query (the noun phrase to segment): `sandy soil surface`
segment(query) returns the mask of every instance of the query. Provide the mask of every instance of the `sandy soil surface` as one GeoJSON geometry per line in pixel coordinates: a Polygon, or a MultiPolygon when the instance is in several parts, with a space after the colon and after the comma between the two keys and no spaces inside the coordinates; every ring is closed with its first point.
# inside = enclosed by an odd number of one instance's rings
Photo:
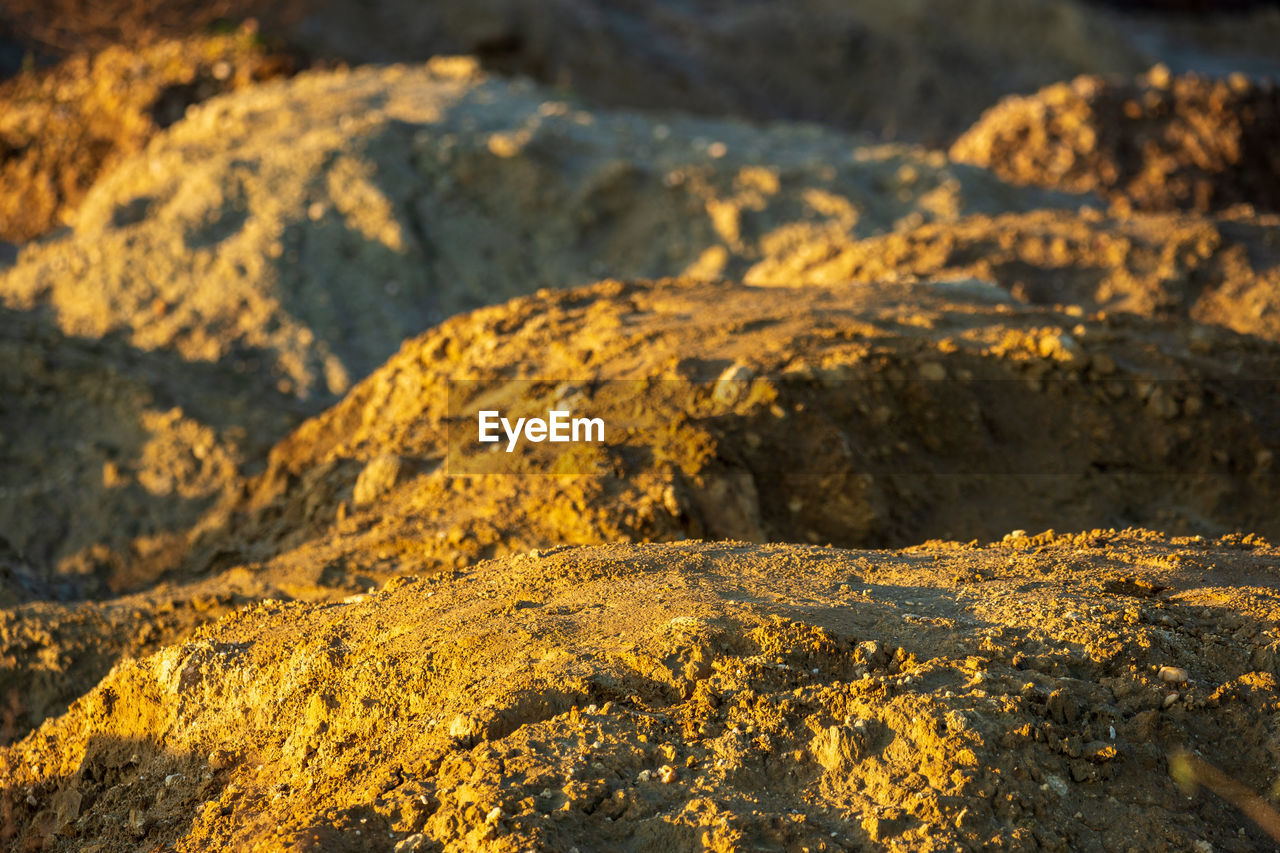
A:
{"type": "Polygon", "coordinates": [[[1265,496],[1275,489],[1273,383],[1278,364],[1280,346],[1220,330],[1068,308],[1020,305],[995,285],[964,279],[905,284],[815,285],[793,290],[679,280],[630,284],[607,282],[577,291],[550,291],[461,317],[412,341],[336,406],[302,426],[273,450],[267,468],[219,526],[204,530],[222,555],[238,541],[258,560],[338,525],[359,535],[348,559],[353,567],[372,554],[393,568],[401,546],[418,553],[434,549],[406,529],[466,531],[436,539],[445,568],[460,548],[474,557],[555,543],[683,535],[864,545],[904,544],[932,537],[993,537],[1014,527],[1080,526],[1090,519],[1207,534],[1245,528],[1275,535],[1265,496]],[[446,459],[449,429],[471,438],[475,422],[460,419],[473,396],[512,413],[543,412],[559,402],[635,431],[567,470],[600,470],[587,478],[497,476],[458,481],[458,471],[527,471],[533,467],[455,467],[462,457],[446,459]],[[477,380],[450,400],[449,382],[477,380]]]}
{"type": "Polygon", "coordinates": [[[0,603],[6,606],[31,599],[63,600],[108,594],[147,582],[181,556],[188,527],[219,498],[231,495],[239,476],[260,470],[267,451],[311,410],[277,391],[267,379],[231,365],[188,363],[169,352],[139,350],[118,337],[82,338],[66,336],[45,313],[0,309],[0,395],[0,547],[16,555],[6,579],[0,579],[0,603]]]}
{"type": "MultiPolygon", "coordinates": [[[[1009,187],[984,171],[949,164],[941,154],[908,147],[858,147],[863,140],[827,130],[676,118],[666,123],[628,113],[586,112],[536,87],[487,77],[470,60],[439,60],[427,68],[315,73],[204,102],[97,183],[75,215],[75,228],[28,246],[0,274],[0,298],[13,324],[3,332],[17,364],[0,458],[2,535],[28,560],[84,590],[141,582],[172,562],[172,533],[193,521],[303,415],[319,410],[394,352],[401,340],[456,312],[546,287],[586,283],[604,275],[729,274],[813,239],[847,243],[894,228],[1075,201],[1039,190],[1009,187]]],[[[247,43],[231,39],[164,44],[129,66],[127,52],[103,54],[94,67],[126,66],[139,76],[127,89],[132,105],[109,114],[140,126],[135,143],[145,140],[162,81],[213,68],[247,43]]],[[[106,96],[119,94],[120,75],[91,78],[106,96]]],[[[68,152],[94,148],[72,134],[68,152]]],[[[31,109],[58,110],[57,104],[33,100],[31,109]]]]}
{"type": "MultiPolygon", "coordinates": [[[[474,3],[280,4],[261,26],[293,39],[286,53],[254,30],[190,36],[178,4],[19,1],[0,12],[0,35],[70,59],[0,86],[0,240],[0,295],[0,793],[0,850],[578,850],[1280,850],[1280,578],[1280,463],[1280,214],[1275,179],[1276,88],[1247,76],[1275,69],[1276,10],[1156,17],[1073,0],[743,3],[474,3]],[[611,424],[605,443],[508,455],[474,443],[477,408],[519,416],[565,407],[611,424]],[[299,44],[326,57],[420,59],[443,47],[477,53],[413,65],[291,73],[299,44]]],[[[193,27],[270,10],[228,0],[191,7],[193,27]]]]}
{"type": "Polygon", "coordinates": [[[782,286],[938,278],[974,277],[997,284],[1019,301],[1035,305],[1076,305],[1083,309],[1128,313],[1165,320],[1191,320],[1274,341],[1280,339],[1280,216],[1242,211],[1219,217],[1173,214],[1105,214],[1087,206],[1076,212],[1044,210],[1027,213],[967,217],[957,222],[926,225],[860,241],[812,239],[780,251],[748,268],[743,280],[751,284],[782,286]]]}
{"type": "Polygon", "coordinates": [[[543,287],[583,284],[606,275],[720,274],[812,234],[838,233],[848,240],[911,224],[1067,203],[1066,197],[1009,187],[981,169],[952,165],[940,154],[907,147],[860,147],[865,140],[818,128],[680,119],[664,122],[629,113],[585,112],[537,87],[487,77],[469,60],[453,59],[415,68],[316,73],[203,103],[148,148],[101,180],[78,212],[73,232],[26,248],[0,282],[1,298],[12,308],[50,302],[67,333],[96,336],[120,328],[141,348],[168,347],[193,360],[218,360],[237,350],[263,351],[293,393],[341,393],[392,353],[400,340],[449,315],[543,287]]]}
{"type": "MultiPolygon", "coordinates": [[[[225,494],[191,529],[170,536],[168,556],[181,566],[170,586],[101,604],[33,602],[11,608],[0,635],[5,688],[26,685],[16,730],[24,731],[87,690],[116,660],[180,638],[197,624],[264,596],[338,601],[406,572],[446,574],[492,557],[563,544],[710,538],[894,547],[933,538],[993,539],[1010,530],[1143,524],[1190,535],[1249,530],[1280,536],[1270,510],[1277,491],[1275,383],[1280,346],[1208,327],[1018,303],[993,284],[963,281],[766,288],[711,282],[605,283],[574,291],[551,291],[460,317],[412,341],[337,406],[302,425],[271,452],[266,471],[225,494]],[[565,401],[637,432],[575,460],[576,477],[512,476],[518,467],[476,478],[451,476],[449,429],[471,435],[474,421],[450,423],[449,381],[484,378],[478,390],[510,411],[542,412],[565,401]]],[[[154,577],[137,558],[124,563],[135,586],[154,577]]]]}
{"type": "Polygon", "coordinates": [[[306,850],[891,849],[1268,850],[1265,836],[1213,796],[1180,789],[1169,776],[1169,751],[1191,749],[1259,791],[1277,784],[1277,550],[1255,539],[1174,539],[1142,531],[1095,531],[1072,536],[1014,536],[980,547],[935,543],[892,553],[727,542],[563,548],[495,560],[454,576],[398,579],[376,594],[326,606],[263,601],[151,657],[122,664],[63,716],[1,756],[8,781],[3,798],[15,844],[51,849],[306,850]]]}
{"type": "MultiPolygon", "coordinates": [[[[17,265],[0,276],[0,294],[12,307],[4,334],[14,362],[8,438],[0,457],[8,484],[0,492],[6,539],[30,561],[82,589],[129,586],[174,563],[174,533],[192,523],[304,415],[331,399],[321,390],[294,401],[318,382],[340,391],[447,306],[454,309],[551,284],[557,269],[567,283],[605,268],[630,273],[691,270],[702,277],[738,272],[751,284],[791,287],[840,282],[972,277],[998,284],[1019,302],[1136,314],[1163,320],[1188,318],[1276,341],[1280,246],[1274,216],[1104,215],[1093,209],[999,213],[1067,199],[1003,189],[982,173],[956,169],[914,149],[860,149],[829,176],[815,163],[837,141],[784,132],[752,134],[740,126],[711,126],[749,153],[695,161],[685,148],[671,147],[672,168],[647,165],[639,149],[623,167],[613,153],[631,148],[647,126],[629,116],[626,137],[584,130],[583,158],[549,160],[532,150],[511,158],[512,181],[485,178],[470,191],[407,197],[414,184],[385,178],[411,154],[396,147],[331,170],[325,202],[308,202],[304,186],[282,210],[284,175],[315,182],[272,160],[309,135],[289,122],[275,143],[244,143],[258,158],[248,212],[236,213],[236,200],[198,191],[237,182],[251,152],[233,146],[222,160],[211,155],[212,141],[169,145],[179,153],[161,176],[162,192],[141,198],[164,212],[135,222],[89,221],[141,209],[132,177],[152,175],[148,159],[125,165],[87,204],[83,229],[26,251],[17,265]],[[225,239],[192,251],[193,239],[173,240],[174,225],[199,233],[207,215],[244,219],[225,239]],[[601,212],[590,228],[609,238],[569,244],[562,235],[581,231],[584,206],[570,198],[598,198],[601,212]],[[490,223],[500,195],[525,184],[528,204],[503,210],[506,228],[490,223]],[[376,225],[401,249],[370,250],[362,231],[376,225]],[[387,265],[384,287],[368,287],[372,258],[387,265]],[[275,263],[262,262],[286,242],[300,247],[275,263]],[[326,206],[354,197],[358,200],[343,218],[326,206]],[[395,187],[392,201],[363,173],[395,187]],[[493,248],[489,255],[470,253],[478,240],[493,248]],[[416,209],[432,226],[415,231],[416,209]],[[666,177],[689,175],[674,189],[666,177]]],[[[468,154],[439,167],[434,185],[449,186],[506,165],[478,132],[468,154]]],[[[435,95],[441,83],[428,76],[404,88],[435,95]]],[[[447,134],[429,124],[429,142],[452,152],[447,134]]],[[[342,156],[323,146],[316,156],[338,164],[342,156]]],[[[548,151],[559,136],[542,131],[548,151]]]]}

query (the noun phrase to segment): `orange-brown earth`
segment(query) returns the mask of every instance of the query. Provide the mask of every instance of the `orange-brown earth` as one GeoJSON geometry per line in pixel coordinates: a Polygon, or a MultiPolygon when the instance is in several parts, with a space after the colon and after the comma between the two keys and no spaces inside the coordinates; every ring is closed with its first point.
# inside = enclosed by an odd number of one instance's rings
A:
{"type": "Polygon", "coordinates": [[[317,74],[206,103],[104,179],[86,199],[72,231],[27,247],[14,265],[0,271],[0,300],[39,332],[15,358],[24,395],[12,397],[13,450],[0,458],[8,484],[0,496],[6,538],[37,567],[109,585],[122,560],[137,581],[153,575],[133,558],[170,565],[168,544],[295,422],[378,365],[402,339],[444,315],[543,287],[588,282],[605,270],[628,276],[686,272],[701,277],[740,276],[750,283],[788,286],[881,278],[973,276],[997,283],[1022,301],[1197,320],[1272,339],[1277,336],[1275,217],[1238,212],[1224,219],[1182,214],[1105,216],[1078,207],[1082,198],[1007,187],[983,172],[910,147],[857,148],[857,137],[802,129],[585,112],[532,87],[494,80],[466,61],[440,61],[424,69],[317,74]],[[124,434],[109,441],[58,369],[39,381],[26,365],[65,338],[92,347],[103,337],[120,336],[97,357],[106,365],[122,353],[177,373],[130,379],[150,396],[114,406],[124,434]],[[332,123],[355,113],[364,117],[336,134],[332,123]],[[308,399],[281,407],[287,394],[308,399]]]}
{"type": "Polygon", "coordinates": [[[953,223],[934,223],[855,242],[812,238],[760,261],[745,271],[745,282],[756,284],[833,283],[921,278],[974,277],[997,284],[1021,302],[1037,305],[1075,305],[1086,309],[1129,313],[1168,320],[1185,319],[1275,341],[1280,339],[1280,216],[1239,213],[1214,218],[1190,214],[1103,214],[1087,206],[1077,212],[1051,210],[968,217],[953,223]]]}
{"type": "Polygon", "coordinates": [[[136,48],[167,39],[180,39],[235,25],[258,26],[258,17],[265,17],[272,29],[296,20],[301,8],[297,0],[277,0],[267,3],[256,0],[8,0],[0,16],[0,29],[29,51],[52,57],[75,57],[117,46],[136,48]]]}
{"type": "Polygon", "coordinates": [[[449,574],[486,558],[563,544],[699,537],[894,546],[934,537],[994,539],[1013,528],[1149,525],[1187,534],[1257,530],[1276,535],[1270,507],[1277,487],[1272,386],[1243,381],[1276,376],[1276,344],[1205,326],[1020,304],[997,287],[974,280],[780,289],[672,279],[654,284],[609,282],[570,292],[551,291],[455,319],[412,341],[332,410],[306,423],[272,452],[267,471],[217,506],[176,547],[186,566],[168,585],[99,604],[27,603],[7,610],[3,631],[4,688],[21,691],[18,730],[34,725],[82,693],[117,659],[179,639],[196,625],[263,596],[336,601],[404,573],[449,574]],[[510,411],[542,411],[568,395],[612,423],[633,424],[641,431],[577,461],[597,473],[577,477],[513,476],[452,477],[447,469],[447,382],[464,377],[488,377],[485,390],[510,411]],[[736,382],[717,382],[728,366],[736,382]]]}
{"type": "Polygon", "coordinates": [[[951,146],[952,159],[987,167],[1011,182],[1102,194],[1121,210],[1220,210],[1243,204],[1265,211],[1280,211],[1280,150],[1275,143],[1280,122],[1280,89],[1273,80],[1254,81],[1242,73],[1218,80],[1195,75],[1173,76],[1165,66],[1157,66],[1135,81],[1085,77],[1051,86],[1029,97],[1012,96],[986,112],[980,121],[951,146]]]}
{"type": "Polygon", "coordinates": [[[297,61],[287,54],[266,51],[248,31],[232,35],[203,36],[169,40],[136,49],[113,45],[97,53],[78,55],[50,69],[28,71],[0,83],[0,242],[21,243],[68,224],[86,193],[102,175],[141,150],[159,130],[176,122],[191,104],[268,79],[292,73],[297,61]]]}
{"type": "MultiPolygon", "coordinates": [[[[574,291],[549,291],[460,317],[413,340],[334,408],[306,423],[273,450],[265,473],[203,523],[196,543],[208,540],[222,565],[236,548],[253,560],[265,560],[320,535],[332,546],[351,533],[347,567],[393,571],[407,552],[446,568],[467,560],[563,542],[658,539],[681,535],[865,545],[905,544],[931,537],[991,538],[1015,527],[1147,524],[1178,532],[1212,534],[1240,528],[1277,535],[1268,506],[1277,483],[1273,406],[1280,345],[1212,327],[1016,302],[997,286],[970,279],[778,289],[676,279],[650,283],[607,282],[574,291]],[[447,459],[447,434],[474,436],[476,421],[460,417],[470,398],[524,416],[562,405],[603,418],[618,435],[560,470],[598,472],[581,478],[489,476],[457,479],[464,458],[447,459]]],[[[502,470],[526,471],[495,453],[502,470]]]]}
{"type": "MultiPolygon", "coordinates": [[[[32,142],[17,154],[35,185],[107,174],[67,219],[75,227],[0,261],[0,844],[10,849],[492,850],[780,849],[1275,850],[1260,828],[1280,797],[1280,638],[1276,594],[1280,326],[1276,326],[1279,245],[1268,146],[1275,90],[1236,77],[1221,83],[1156,70],[1135,82],[1086,78],[997,106],[952,150],[990,172],[911,147],[860,147],[865,141],[818,129],[591,111],[525,83],[492,79],[470,62],[310,75],[185,108],[265,59],[249,36],[116,50],[9,84],[32,142]],[[473,409],[535,414],[567,405],[614,425],[606,445],[547,457],[472,452],[473,409]],[[1255,796],[1254,822],[1218,797],[1177,785],[1179,748],[1221,767],[1255,796]],[[84,127],[118,118],[134,146],[185,113],[136,157],[79,159],[92,153],[84,127]],[[74,141],[61,149],[38,135],[67,120],[74,141]],[[405,335],[473,306],[409,341],[375,369],[405,335]],[[127,74],[143,81],[113,113],[127,74]],[[306,413],[347,394],[277,443],[306,413]]],[[[939,106],[901,119],[893,109],[931,103],[936,49],[894,73],[902,89],[864,86],[835,100],[807,77],[808,63],[772,90],[813,94],[774,102],[880,131],[946,137],[1011,83],[991,69],[1085,71],[1108,57],[1143,68],[1126,21],[1072,3],[987,4],[962,19],[984,36],[941,30],[921,6],[866,4],[804,43],[815,68],[855,34],[865,49],[845,61],[884,62],[904,32],[918,45],[962,45],[993,65],[941,90],[939,106]],[[1038,66],[1019,33],[1053,31],[1038,66]]],[[[424,19],[445,39],[477,39],[485,63],[574,79],[635,104],[627,79],[645,79],[647,98],[685,86],[686,106],[710,112],[769,115],[745,69],[770,51],[742,51],[753,33],[788,51],[790,10],[722,19],[734,53],[684,43],[703,64],[691,77],[636,74],[646,57],[621,51],[601,63],[496,8],[462,18],[447,3],[401,21],[411,50],[424,19]]],[[[1273,16],[1162,27],[1143,37],[1149,46],[1194,27],[1205,57],[1267,43],[1273,16]]],[[[685,26],[653,4],[631,23],[674,34],[685,26]]],[[[350,30],[356,42],[385,24],[388,1],[350,30]]],[[[51,222],[76,205],[73,194],[29,209],[51,222]]],[[[590,4],[555,6],[577,23],[590,4]]]]}
{"type": "Polygon", "coordinates": [[[814,238],[850,242],[898,227],[1073,201],[1054,193],[1010,187],[983,170],[951,166],[941,154],[904,146],[859,147],[859,137],[807,128],[674,118],[665,123],[632,113],[586,112],[538,88],[485,76],[469,59],[444,59],[422,67],[312,73],[205,101],[98,182],[76,212],[74,228],[26,245],[12,266],[0,266],[0,303],[12,311],[16,394],[9,400],[12,455],[0,448],[0,514],[4,536],[33,563],[50,571],[109,579],[112,564],[130,561],[135,579],[148,577],[134,558],[165,557],[159,544],[193,521],[305,413],[315,413],[383,362],[403,340],[447,316],[545,287],[584,284],[602,275],[726,274],[814,238]],[[81,379],[109,372],[129,377],[131,398],[108,400],[117,387],[110,381],[83,399],[81,379]],[[72,349],[100,348],[97,365],[71,354],[61,366],[56,352],[64,338],[72,349]]]}

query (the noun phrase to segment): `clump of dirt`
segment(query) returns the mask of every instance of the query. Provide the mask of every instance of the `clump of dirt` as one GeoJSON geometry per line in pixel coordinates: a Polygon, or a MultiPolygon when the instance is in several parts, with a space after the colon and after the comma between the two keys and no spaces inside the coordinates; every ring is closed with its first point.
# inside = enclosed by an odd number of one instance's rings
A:
{"type": "Polygon", "coordinates": [[[0,552],[9,551],[8,569],[0,572],[0,606],[30,600],[65,600],[126,589],[151,580],[180,557],[189,527],[220,498],[226,498],[243,475],[257,471],[271,445],[310,412],[291,398],[282,395],[243,362],[212,366],[186,363],[169,353],[138,350],[116,336],[91,340],[65,336],[45,314],[0,309],[0,361],[7,367],[0,376],[0,552]]]}
{"type": "Polygon", "coordinates": [[[1241,204],[1272,212],[1280,209],[1280,152],[1274,142],[1280,121],[1280,88],[1272,81],[1255,82],[1241,73],[1217,80],[1194,75],[1172,76],[1167,68],[1158,66],[1132,81],[1088,76],[1050,86],[1032,96],[1010,96],[992,109],[950,149],[954,159],[987,167],[1011,182],[1105,195],[1120,209],[1217,211],[1241,204]]]}
{"type": "Polygon", "coordinates": [[[103,174],[144,149],[148,141],[161,129],[180,119],[191,105],[222,93],[295,72],[295,59],[285,54],[266,51],[250,32],[227,35],[197,36],[160,42],[141,48],[110,46],[95,54],[78,55],[50,69],[25,73],[0,83],[0,240],[22,243],[70,222],[86,193],[103,174]]]}
{"type": "Polygon", "coordinates": [[[584,284],[605,276],[728,275],[787,245],[824,235],[856,239],[908,225],[1066,203],[1060,195],[1011,187],[982,170],[950,164],[940,153],[899,146],[860,147],[858,138],[810,127],[757,128],[737,123],[584,111],[531,84],[487,78],[470,59],[440,59],[425,67],[310,73],[201,103],[147,148],[98,183],[77,214],[74,232],[27,247],[13,267],[0,275],[0,300],[16,309],[51,304],[63,332],[88,338],[121,329],[138,349],[170,349],[193,361],[216,361],[246,350],[262,352],[285,392],[303,396],[338,394],[383,362],[404,339],[457,312],[548,287],[584,284]]]}
{"type": "Polygon", "coordinates": [[[1222,800],[1178,788],[1168,773],[1171,750],[1191,749],[1264,797],[1277,798],[1280,620],[1274,573],[1280,551],[1255,537],[1175,539],[1143,531],[1097,530],[1072,536],[1013,534],[985,547],[933,543],[898,553],[722,542],[561,548],[488,562],[456,577],[404,578],[344,604],[257,603],[146,659],[126,661],[60,718],[0,753],[10,843],[18,848],[124,850],[140,848],[285,850],[601,849],[630,843],[648,849],[1033,849],[1270,849],[1266,838],[1222,800]]]}
{"type": "MultiPolygon", "coordinates": [[[[510,850],[643,849],[1256,849],[1266,841],[1223,802],[1173,785],[1170,750],[1191,749],[1270,801],[1280,801],[1280,599],[1276,594],[1280,431],[1280,228],[1274,184],[1277,89],[1236,76],[1219,83],[1157,69],[1133,84],[1088,77],[997,108],[952,151],[991,169],[825,129],[588,110],[565,92],[487,76],[479,66],[524,72],[597,101],[824,121],[892,136],[946,140],[998,95],[1084,72],[1135,73],[1186,33],[1174,24],[1138,37],[1121,18],[1068,0],[614,3],[314,3],[293,35],[399,57],[449,43],[480,57],[262,81],[294,71],[253,34],[151,41],[252,10],[244,0],[191,4],[23,2],[7,5],[4,21],[55,51],[136,39],[0,85],[0,198],[0,239],[24,240],[62,222],[72,227],[0,260],[0,482],[0,745],[0,846],[16,849],[510,850]],[[561,453],[495,454],[473,441],[478,407],[520,416],[566,407],[606,423],[611,440],[561,453]]],[[[1280,17],[1260,15],[1195,29],[1193,65],[1271,47],[1280,17]]]]}
{"type": "Polygon", "coordinates": [[[1241,214],[1220,219],[1186,214],[1106,215],[1086,207],[1079,212],[1052,211],[969,217],[958,222],[927,225],[853,243],[818,239],[791,247],[753,266],[743,278],[752,284],[792,286],[798,283],[866,282],[889,279],[974,277],[996,283],[1020,301],[1038,305],[1076,305],[1088,310],[1124,311],[1161,319],[1187,318],[1280,342],[1280,217],[1241,214]]]}

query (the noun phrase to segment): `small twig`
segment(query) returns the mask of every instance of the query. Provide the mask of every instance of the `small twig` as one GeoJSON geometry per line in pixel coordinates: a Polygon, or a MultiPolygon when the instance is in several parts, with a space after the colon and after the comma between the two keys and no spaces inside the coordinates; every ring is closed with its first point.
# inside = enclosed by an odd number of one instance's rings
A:
{"type": "Polygon", "coordinates": [[[1194,792],[1198,786],[1203,786],[1241,811],[1276,841],[1280,843],[1280,814],[1250,789],[1198,757],[1186,751],[1179,751],[1170,756],[1170,774],[1178,785],[1190,792],[1194,792]]]}

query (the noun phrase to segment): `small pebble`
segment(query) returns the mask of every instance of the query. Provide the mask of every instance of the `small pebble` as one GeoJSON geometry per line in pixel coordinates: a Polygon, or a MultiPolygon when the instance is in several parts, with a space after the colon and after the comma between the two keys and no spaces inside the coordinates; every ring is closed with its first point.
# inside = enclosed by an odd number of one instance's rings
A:
{"type": "Polygon", "coordinates": [[[744,364],[736,363],[722,372],[712,392],[713,399],[717,402],[728,405],[736,403],[739,397],[745,392],[747,384],[753,379],[754,372],[744,364]]]}
{"type": "Polygon", "coordinates": [[[658,770],[659,780],[664,784],[670,784],[677,780],[677,774],[674,768],[669,765],[664,765],[658,770]]]}
{"type": "Polygon", "coordinates": [[[1180,697],[1180,693],[1174,692],[1166,696],[1163,702],[1163,707],[1167,709],[1174,705],[1180,697]]]}
{"type": "Polygon", "coordinates": [[[428,842],[426,838],[422,833],[416,833],[405,838],[395,845],[395,853],[415,853],[420,850],[426,850],[428,842]]]}
{"type": "Polygon", "coordinates": [[[1183,683],[1187,681],[1189,677],[1187,670],[1181,667],[1163,666],[1158,671],[1158,677],[1163,681],[1170,683],[1183,683]]]}

